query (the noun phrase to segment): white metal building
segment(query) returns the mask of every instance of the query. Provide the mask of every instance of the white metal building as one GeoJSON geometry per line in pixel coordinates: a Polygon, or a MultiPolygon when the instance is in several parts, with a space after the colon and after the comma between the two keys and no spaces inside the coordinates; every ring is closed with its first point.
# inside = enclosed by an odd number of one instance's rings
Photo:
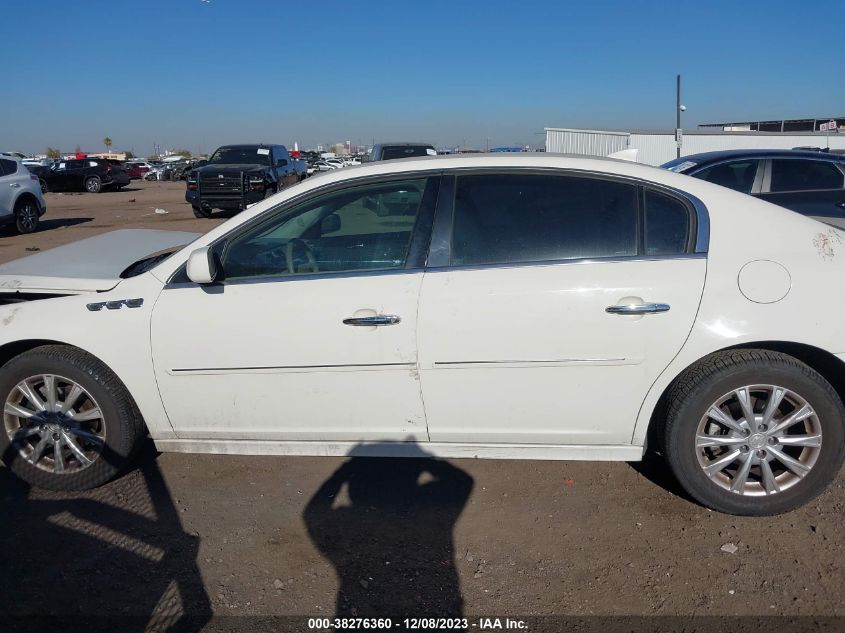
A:
{"type": "MultiPolygon", "coordinates": [[[[628,149],[638,149],[637,162],[658,165],[676,158],[677,147],[674,130],[619,130],[607,131],[583,129],[545,128],[546,137],[545,148],[547,152],[579,154],[598,156],[606,156],[617,151],[628,149]]],[[[681,154],[686,155],[710,151],[733,149],[789,149],[797,147],[813,147],[845,150],[845,134],[835,132],[825,133],[722,132],[692,130],[683,134],[681,154]]]]}

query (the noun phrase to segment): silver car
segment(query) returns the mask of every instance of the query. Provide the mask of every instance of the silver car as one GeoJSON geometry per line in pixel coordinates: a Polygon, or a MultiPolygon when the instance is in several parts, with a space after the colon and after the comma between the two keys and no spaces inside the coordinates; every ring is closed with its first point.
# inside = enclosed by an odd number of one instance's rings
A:
{"type": "Polygon", "coordinates": [[[38,226],[40,217],[46,212],[46,204],[41,191],[38,177],[30,172],[18,157],[6,154],[0,154],[0,223],[14,223],[18,232],[22,234],[34,232],[38,226]]]}

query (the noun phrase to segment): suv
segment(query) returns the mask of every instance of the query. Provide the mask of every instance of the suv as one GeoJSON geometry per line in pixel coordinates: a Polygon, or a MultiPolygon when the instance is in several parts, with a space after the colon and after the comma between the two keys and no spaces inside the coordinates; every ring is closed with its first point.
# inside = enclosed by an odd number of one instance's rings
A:
{"type": "Polygon", "coordinates": [[[191,170],[186,177],[187,188],[186,200],[191,204],[196,217],[209,218],[213,209],[232,210],[240,211],[290,185],[297,183],[307,176],[307,166],[304,161],[292,159],[285,146],[266,144],[225,145],[217,149],[204,166],[191,170]]]}
{"type": "Polygon", "coordinates": [[[845,156],[825,152],[788,150],[732,150],[703,153],[687,156],[665,163],[662,167],[679,173],[683,173],[757,197],[840,228],[845,228],[845,156]]]}
{"type": "Polygon", "coordinates": [[[381,143],[374,145],[372,150],[369,155],[364,155],[364,161],[375,161],[428,156],[436,156],[437,154],[433,145],[426,143],[402,142],[397,142],[393,143],[381,143]]]}
{"type": "Polygon", "coordinates": [[[14,223],[18,232],[22,234],[34,232],[38,228],[39,218],[46,212],[46,204],[42,195],[38,177],[30,172],[21,162],[19,158],[8,155],[0,155],[0,222],[14,223]]]}
{"type": "Polygon", "coordinates": [[[47,171],[38,174],[46,187],[48,191],[77,190],[86,191],[90,193],[98,193],[107,188],[119,189],[129,184],[130,180],[129,174],[119,163],[99,158],[77,159],[62,160],[55,164],[47,171]]]}

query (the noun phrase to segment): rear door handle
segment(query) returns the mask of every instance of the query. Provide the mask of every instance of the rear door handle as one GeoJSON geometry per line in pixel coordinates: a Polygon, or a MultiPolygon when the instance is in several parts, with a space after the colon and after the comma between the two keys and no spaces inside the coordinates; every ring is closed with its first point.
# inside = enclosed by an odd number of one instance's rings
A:
{"type": "Polygon", "coordinates": [[[343,320],[344,324],[352,326],[377,326],[394,325],[400,323],[401,319],[398,315],[376,315],[375,316],[347,318],[343,320]]]}
{"type": "Polygon", "coordinates": [[[845,201],[841,202],[835,204],[839,207],[845,209],[845,201]]]}
{"type": "Polygon", "coordinates": [[[644,303],[640,304],[633,304],[613,305],[606,308],[606,312],[611,314],[630,315],[636,315],[666,312],[670,310],[670,305],[665,303],[644,303]]]}

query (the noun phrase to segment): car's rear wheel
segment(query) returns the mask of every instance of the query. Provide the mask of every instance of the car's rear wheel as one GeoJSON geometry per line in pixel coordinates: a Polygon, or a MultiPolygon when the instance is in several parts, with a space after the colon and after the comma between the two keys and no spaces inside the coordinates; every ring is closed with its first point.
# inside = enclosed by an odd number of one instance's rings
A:
{"type": "Polygon", "coordinates": [[[212,214],[211,209],[205,209],[198,205],[192,205],[193,212],[196,218],[210,218],[212,214]]]}
{"type": "Polygon", "coordinates": [[[711,355],[695,365],[677,380],[668,394],[664,449],[668,461],[681,486],[695,499],[706,506],[727,513],[745,515],[770,515],[788,511],[806,503],[824,491],[836,477],[845,455],[845,409],[837,393],[822,376],[805,364],[788,355],[764,350],[736,350],[711,355]]]}
{"type": "Polygon", "coordinates": [[[14,212],[15,222],[15,227],[20,234],[26,234],[31,233],[37,230],[39,222],[39,209],[37,203],[28,196],[17,201],[14,212]]]}
{"type": "Polygon", "coordinates": [[[96,176],[88,177],[84,182],[85,190],[90,193],[99,193],[102,188],[102,183],[100,178],[96,176]]]}
{"type": "Polygon", "coordinates": [[[123,384],[109,368],[88,353],[68,346],[52,345],[35,348],[12,359],[0,371],[0,397],[4,404],[3,425],[0,431],[0,449],[4,463],[19,476],[32,485],[53,490],[76,490],[93,488],[107,482],[127,465],[143,435],[144,425],[136,406],[123,384]]]}
{"type": "Polygon", "coordinates": [[[44,179],[40,178],[39,181],[40,188],[42,193],[47,193],[48,191],[48,187],[47,183],[44,179]]]}

